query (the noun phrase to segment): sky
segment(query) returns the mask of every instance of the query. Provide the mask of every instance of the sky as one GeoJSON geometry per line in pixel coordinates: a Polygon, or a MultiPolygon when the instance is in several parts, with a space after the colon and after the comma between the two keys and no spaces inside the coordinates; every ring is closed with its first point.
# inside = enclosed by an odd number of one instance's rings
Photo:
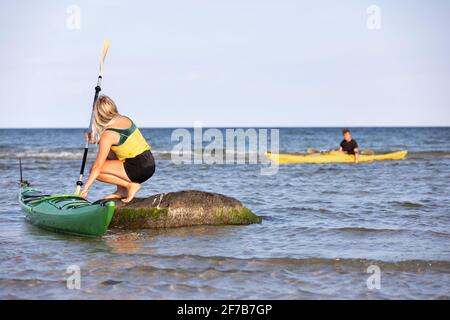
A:
{"type": "Polygon", "coordinates": [[[450,1],[364,0],[267,1],[261,0],[82,1],[19,0],[0,2],[0,127],[85,127],[89,120],[103,39],[108,38],[111,44],[105,64],[102,92],[115,100],[120,112],[130,117],[141,127],[191,127],[197,121],[208,127],[413,126],[450,126],[450,1]],[[372,4],[377,6],[380,15],[366,12],[372,4]],[[367,20],[376,22],[377,29],[368,28],[367,20]]]}

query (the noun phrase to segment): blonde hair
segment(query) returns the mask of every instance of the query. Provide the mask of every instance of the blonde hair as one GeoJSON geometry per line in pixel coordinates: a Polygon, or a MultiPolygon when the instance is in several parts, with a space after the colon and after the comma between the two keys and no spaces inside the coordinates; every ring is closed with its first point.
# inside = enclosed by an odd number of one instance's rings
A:
{"type": "Polygon", "coordinates": [[[96,102],[93,115],[91,142],[94,143],[98,143],[101,135],[114,118],[118,116],[119,114],[117,107],[113,100],[109,97],[105,95],[101,95],[96,102]]]}

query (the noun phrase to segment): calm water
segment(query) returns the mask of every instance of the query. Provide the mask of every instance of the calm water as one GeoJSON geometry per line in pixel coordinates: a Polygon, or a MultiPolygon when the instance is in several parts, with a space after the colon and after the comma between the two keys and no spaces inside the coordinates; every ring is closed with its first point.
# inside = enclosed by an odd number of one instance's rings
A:
{"type": "MultiPolygon", "coordinates": [[[[157,171],[154,177],[144,185],[140,195],[188,189],[196,189],[217,192],[236,197],[265,220],[260,225],[182,228],[163,230],[143,230],[139,232],[111,232],[101,239],[94,239],[56,234],[42,230],[26,223],[17,202],[18,157],[24,160],[24,175],[37,189],[53,193],[71,192],[74,188],[83,148],[82,129],[0,130],[0,181],[3,192],[0,209],[0,298],[91,299],[125,298],[130,299],[187,298],[191,299],[222,298],[315,299],[450,298],[450,128],[366,128],[352,130],[361,147],[381,152],[406,149],[412,153],[404,161],[351,164],[295,165],[282,166],[276,176],[260,176],[261,164],[229,165],[174,165],[169,158],[171,129],[144,129],[144,135],[151,141],[157,161],[157,171]],[[65,285],[66,267],[79,264],[81,271],[81,290],[68,290],[65,285]],[[365,282],[370,275],[366,271],[369,265],[377,265],[381,270],[381,290],[369,290],[365,282]]],[[[330,149],[340,142],[340,131],[336,129],[306,129],[295,128],[280,130],[281,150],[298,153],[308,148],[330,149]]],[[[93,200],[111,191],[112,187],[97,183],[89,194],[93,200]]]]}

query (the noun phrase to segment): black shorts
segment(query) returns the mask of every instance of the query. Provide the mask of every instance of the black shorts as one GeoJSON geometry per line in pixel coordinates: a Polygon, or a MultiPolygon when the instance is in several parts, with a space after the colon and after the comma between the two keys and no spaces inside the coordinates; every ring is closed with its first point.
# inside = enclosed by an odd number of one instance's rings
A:
{"type": "Polygon", "coordinates": [[[134,158],[126,159],[124,163],[124,168],[126,173],[128,177],[131,181],[139,184],[144,182],[150,178],[154,174],[155,170],[155,162],[152,154],[149,149],[134,158]]]}

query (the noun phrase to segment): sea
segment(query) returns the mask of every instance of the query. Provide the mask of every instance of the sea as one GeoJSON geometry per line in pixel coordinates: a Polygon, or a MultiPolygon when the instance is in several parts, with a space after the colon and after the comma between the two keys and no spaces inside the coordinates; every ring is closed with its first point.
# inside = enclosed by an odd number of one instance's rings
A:
{"type": "MultiPolygon", "coordinates": [[[[404,160],[362,163],[298,164],[280,165],[275,173],[267,175],[261,169],[268,165],[263,154],[258,154],[258,162],[230,163],[175,163],[172,152],[177,143],[172,137],[177,128],[143,128],[142,132],[149,141],[156,161],[156,174],[143,185],[138,196],[193,189],[219,193],[234,197],[263,218],[262,223],[243,226],[202,226],[152,230],[110,230],[100,239],[50,232],[29,224],[18,203],[19,181],[19,158],[23,167],[23,177],[36,189],[53,194],[73,192],[80,168],[84,145],[83,129],[0,129],[0,180],[2,192],[0,199],[0,299],[450,299],[450,127],[372,128],[350,128],[361,149],[382,153],[406,149],[410,152],[404,160]]],[[[342,139],[340,128],[268,128],[268,132],[278,129],[279,153],[302,153],[309,149],[326,150],[337,148],[342,139]]],[[[90,189],[89,200],[96,200],[113,191],[114,187],[98,182],[90,189]]],[[[96,147],[91,145],[88,166],[95,159],[96,147]]],[[[231,152],[224,143],[224,153],[231,152]]]]}

